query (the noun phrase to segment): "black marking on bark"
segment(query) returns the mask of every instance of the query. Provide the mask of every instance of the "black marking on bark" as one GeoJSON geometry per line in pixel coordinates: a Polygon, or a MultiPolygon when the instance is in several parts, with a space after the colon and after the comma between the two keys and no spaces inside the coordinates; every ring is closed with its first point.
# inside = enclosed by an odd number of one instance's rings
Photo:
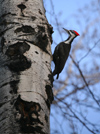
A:
{"type": "Polygon", "coordinates": [[[35,52],[36,54],[40,54],[36,51],[35,52]]]}
{"type": "Polygon", "coordinates": [[[22,12],[26,7],[24,4],[20,4],[16,6],[21,9],[22,12]]]}
{"type": "Polygon", "coordinates": [[[51,71],[51,74],[48,75],[48,77],[51,83],[51,84],[53,88],[53,83],[54,79],[51,71]]]}
{"type": "Polygon", "coordinates": [[[25,26],[20,27],[15,30],[15,33],[21,32],[26,33],[34,33],[35,32],[34,28],[30,27],[32,26],[25,25],[25,26]]]}
{"type": "Polygon", "coordinates": [[[8,15],[16,16],[16,14],[15,13],[7,12],[9,13],[4,13],[4,14],[0,16],[0,18],[1,18],[5,19],[3,18],[6,17],[8,15]]]}
{"type": "Polygon", "coordinates": [[[30,117],[32,122],[35,122],[33,124],[37,123],[37,122],[42,125],[44,125],[40,120],[38,117],[39,117],[39,114],[36,112],[34,112],[30,115],[32,116],[30,117]],[[33,114],[35,115],[35,119],[32,115],[33,114]]]}
{"type": "Polygon", "coordinates": [[[34,127],[30,126],[22,127],[21,128],[22,133],[26,133],[37,134],[46,134],[45,131],[44,133],[42,129],[44,129],[40,126],[35,126],[37,125],[33,126],[34,127]]]}
{"type": "Polygon", "coordinates": [[[42,12],[39,8],[39,12],[42,16],[42,12]]]}
{"type": "Polygon", "coordinates": [[[50,109],[50,105],[52,102],[54,98],[53,99],[52,87],[50,85],[46,85],[45,87],[46,95],[47,93],[47,98],[46,103],[48,108],[50,109]]]}
{"type": "Polygon", "coordinates": [[[0,18],[4,18],[6,16],[10,14],[10,12],[6,13],[5,13],[1,16],[0,17],[0,18]]]}
{"type": "Polygon", "coordinates": [[[38,34],[37,39],[37,41],[33,43],[37,45],[35,46],[37,46],[47,53],[49,52],[46,50],[48,43],[48,38],[46,34],[45,33],[45,27],[41,26],[38,26],[38,28],[40,32],[40,34],[38,34]]]}
{"type": "Polygon", "coordinates": [[[23,10],[27,7],[23,4],[20,4],[16,6],[21,10],[21,14],[24,18],[24,15],[23,10]]]}
{"type": "Polygon", "coordinates": [[[49,23],[48,25],[48,30],[50,34],[54,33],[53,28],[49,23]]]}
{"type": "Polygon", "coordinates": [[[10,46],[9,46],[5,54],[9,57],[13,57],[24,54],[24,53],[30,49],[30,46],[25,42],[18,42],[14,44],[10,46]]]}
{"type": "Polygon", "coordinates": [[[11,71],[16,72],[24,71],[25,70],[30,68],[31,66],[31,61],[26,58],[25,56],[21,55],[18,56],[20,57],[14,58],[16,57],[12,58],[12,62],[11,60],[10,64],[7,65],[11,71]]]}
{"type": "Polygon", "coordinates": [[[36,20],[36,17],[35,16],[31,16],[32,21],[36,20]]]}
{"type": "Polygon", "coordinates": [[[43,124],[39,119],[38,117],[40,116],[40,112],[41,108],[40,104],[35,102],[28,102],[21,99],[20,96],[18,96],[17,101],[15,103],[15,107],[18,112],[21,116],[18,116],[21,118],[17,119],[19,118],[16,118],[17,122],[18,120],[20,124],[20,128],[22,133],[35,133],[33,134],[37,133],[46,134],[42,131],[42,127],[39,125],[43,125],[43,124]],[[34,116],[31,115],[34,114],[34,116]],[[34,126],[35,124],[35,128],[34,126]]]}
{"type": "Polygon", "coordinates": [[[43,26],[39,26],[38,24],[38,28],[40,32],[45,32],[45,27],[43,26]]]}
{"type": "Polygon", "coordinates": [[[12,22],[4,20],[0,22],[1,27],[2,25],[5,26],[13,24],[20,24],[17,22],[12,22]]]}
{"type": "Polygon", "coordinates": [[[9,82],[2,84],[0,87],[1,88],[9,84],[9,82]]]}
{"type": "MultiPolygon", "coordinates": [[[[38,28],[37,29],[38,29],[38,33],[37,32],[35,32],[35,29],[33,29],[32,33],[29,33],[29,35],[32,35],[34,38],[30,41],[25,39],[16,39],[21,41],[26,41],[32,44],[37,46],[38,47],[43,50],[44,52],[48,53],[50,55],[50,53],[47,51],[47,45],[48,45],[49,41],[47,34],[46,34],[45,27],[44,26],[41,26],[39,25],[37,26],[38,28]],[[33,31],[34,31],[34,32],[33,31]]],[[[27,35],[27,34],[26,35],[27,35]]],[[[23,35],[22,35],[23,36],[23,35]]],[[[25,36],[25,35],[24,36],[25,36]]]]}
{"type": "Polygon", "coordinates": [[[7,21],[5,20],[4,20],[0,22],[0,25],[5,25],[6,26],[7,25],[7,21]]]}
{"type": "Polygon", "coordinates": [[[48,116],[46,114],[45,117],[46,122],[48,122],[48,116]]]}
{"type": "Polygon", "coordinates": [[[26,58],[23,54],[30,49],[30,46],[25,42],[18,42],[14,44],[10,46],[9,46],[5,54],[9,57],[11,61],[10,61],[9,65],[8,63],[7,65],[11,71],[17,72],[24,71],[26,69],[30,68],[31,66],[31,61],[26,58]]]}
{"type": "Polygon", "coordinates": [[[3,52],[3,49],[6,41],[4,37],[2,37],[1,40],[1,49],[0,47],[1,50],[0,51],[3,52]]]}
{"type": "Polygon", "coordinates": [[[12,93],[16,94],[17,93],[19,80],[15,80],[10,82],[10,86],[13,90],[10,91],[10,93],[12,93]]]}
{"type": "MultiPolygon", "coordinates": [[[[2,104],[0,101],[0,108],[5,104],[8,102],[3,102],[2,104]]],[[[0,112],[0,115],[2,115],[3,111],[1,114],[0,112]]]]}
{"type": "Polygon", "coordinates": [[[48,31],[51,43],[51,45],[53,41],[52,38],[52,34],[54,31],[53,32],[53,27],[49,24],[47,24],[48,28],[48,31]]]}
{"type": "Polygon", "coordinates": [[[1,36],[8,30],[12,29],[13,27],[12,25],[11,27],[6,29],[2,31],[1,30],[0,28],[0,36],[1,36]]]}

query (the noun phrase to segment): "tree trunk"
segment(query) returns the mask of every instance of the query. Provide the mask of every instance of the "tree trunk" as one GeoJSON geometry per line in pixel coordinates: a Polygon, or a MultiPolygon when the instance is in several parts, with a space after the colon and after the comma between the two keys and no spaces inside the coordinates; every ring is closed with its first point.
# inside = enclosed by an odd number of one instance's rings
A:
{"type": "Polygon", "coordinates": [[[43,134],[49,134],[50,132],[49,127],[49,123],[50,105],[53,99],[52,90],[52,86],[51,63],[51,45],[52,39],[51,41],[52,27],[48,23],[45,16],[45,11],[43,5],[43,0],[38,0],[1,0],[0,3],[0,134],[5,134],[3,133],[12,134],[24,133],[43,134]]]}

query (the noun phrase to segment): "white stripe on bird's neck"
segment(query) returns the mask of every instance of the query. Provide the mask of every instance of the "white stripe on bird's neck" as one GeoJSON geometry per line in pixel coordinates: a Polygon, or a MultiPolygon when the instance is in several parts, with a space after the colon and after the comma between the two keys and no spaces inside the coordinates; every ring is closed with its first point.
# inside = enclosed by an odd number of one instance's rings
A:
{"type": "Polygon", "coordinates": [[[70,35],[70,38],[69,38],[63,42],[66,44],[70,44],[73,40],[75,37],[73,34],[71,37],[70,35]]]}

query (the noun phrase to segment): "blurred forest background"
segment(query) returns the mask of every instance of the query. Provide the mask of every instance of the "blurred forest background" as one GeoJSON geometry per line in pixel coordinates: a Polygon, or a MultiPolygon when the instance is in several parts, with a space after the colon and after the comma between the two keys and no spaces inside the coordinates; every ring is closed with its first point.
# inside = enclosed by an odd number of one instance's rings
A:
{"type": "MultiPolygon", "coordinates": [[[[52,36],[53,37],[52,52],[53,54],[54,49],[58,43],[66,39],[68,35],[63,31],[63,27],[69,30],[75,30],[81,35],[75,39],[72,44],[71,52],[64,69],[62,73],[60,74],[59,79],[54,81],[53,86],[54,97],[55,99],[51,107],[51,125],[50,123],[51,134],[100,134],[100,1],[98,0],[83,0],[85,1],[77,0],[44,0],[44,4],[46,11],[46,16],[49,22],[53,27],[54,32],[52,36]]],[[[54,64],[52,62],[52,69],[54,68],[54,64]]]]}

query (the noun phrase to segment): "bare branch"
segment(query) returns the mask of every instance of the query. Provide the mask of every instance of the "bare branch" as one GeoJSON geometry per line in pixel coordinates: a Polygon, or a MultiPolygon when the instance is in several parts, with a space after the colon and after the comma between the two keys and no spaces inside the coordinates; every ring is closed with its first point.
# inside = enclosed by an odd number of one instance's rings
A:
{"type": "Polygon", "coordinates": [[[88,57],[88,55],[95,47],[100,41],[100,38],[89,51],[77,62],[80,63],[87,55],[88,57]]]}
{"type": "Polygon", "coordinates": [[[83,80],[86,85],[89,92],[99,107],[100,107],[100,105],[98,101],[96,99],[92,91],[91,91],[87,82],[85,79],[85,78],[79,66],[75,61],[71,55],[70,56],[74,64],[77,68],[78,69],[83,80]]]}
{"type": "Polygon", "coordinates": [[[87,126],[85,122],[80,119],[77,115],[78,114],[74,114],[76,113],[72,110],[71,105],[68,105],[67,103],[60,99],[56,97],[56,99],[57,99],[61,102],[66,105],[66,106],[70,111],[73,115],[74,116],[70,116],[76,118],[78,121],[82,123],[85,128],[93,134],[97,134],[87,126]]]}
{"type": "Polygon", "coordinates": [[[56,23],[57,28],[61,38],[61,40],[63,40],[62,35],[62,33],[60,32],[58,20],[55,13],[54,8],[54,6],[52,0],[50,0],[52,8],[53,13],[56,23]]]}

